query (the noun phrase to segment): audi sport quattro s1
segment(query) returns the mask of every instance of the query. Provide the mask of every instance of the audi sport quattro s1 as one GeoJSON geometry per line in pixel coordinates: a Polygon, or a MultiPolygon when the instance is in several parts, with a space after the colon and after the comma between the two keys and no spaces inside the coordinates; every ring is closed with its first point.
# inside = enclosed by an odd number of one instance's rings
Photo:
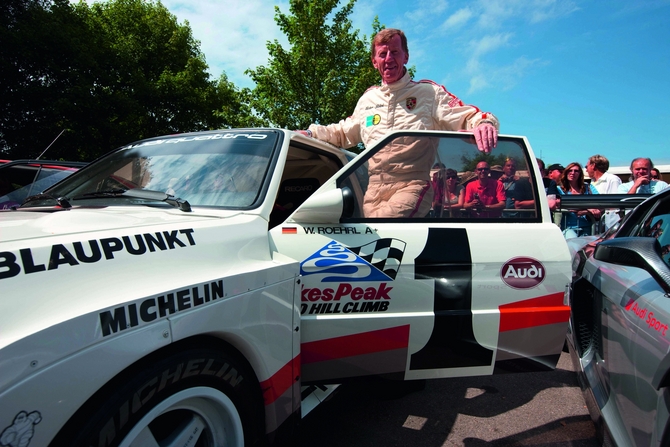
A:
{"type": "Polygon", "coordinates": [[[648,447],[670,445],[670,330],[670,189],[650,197],[625,216],[618,229],[600,237],[579,238],[568,241],[573,257],[573,279],[570,292],[571,316],[571,328],[568,338],[571,355],[591,416],[596,423],[598,436],[604,445],[648,447]]]}
{"type": "Polygon", "coordinates": [[[459,188],[474,180],[469,170],[485,156],[478,152],[472,134],[457,132],[396,132],[356,156],[303,135],[280,129],[234,129],[151,138],[124,146],[97,160],[41,194],[28,198],[20,208],[0,214],[0,444],[25,446],[252,445],[277,439],[342,381],[373,377],[407,380],[554,369],[563,346],[569,313],[564,294],[570,278],[570,257],[559,228],[553,224],[531,148],[524,137],[500,136],[495,154],[516,160],[520,184],[531,195],[530,206],[492,216],[435,199],[434,207],[447,211],[411,218],[366,218],[363,205],[369,187],[368,160],[408,143],[433,155],[435,168],[418,172],[427,198],[437,197],[448,168],[458,173],[459,188]]]}

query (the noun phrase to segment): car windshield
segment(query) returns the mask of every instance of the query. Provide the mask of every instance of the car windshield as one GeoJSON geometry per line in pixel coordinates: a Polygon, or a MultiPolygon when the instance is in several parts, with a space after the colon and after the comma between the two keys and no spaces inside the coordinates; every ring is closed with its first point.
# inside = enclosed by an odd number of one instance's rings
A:
{"type": "Polygon", "coordinates": [[[72,206],[146,204],[150,197],[140,197],[136,194],[122,194],[129,190],[145,190],[156,191],[185,200],[192,206],[210,206],[239,209],[252,207],[259,202],[264,181],[280,133],[273,131],[218,131],[196,135],[180,135],[141,141],[124,147],[97,161],[60,184],[46,191],[44,196],[26,202],[23,206],[37,206],[52,205],[53,198],[66,198],[72,206]]]}

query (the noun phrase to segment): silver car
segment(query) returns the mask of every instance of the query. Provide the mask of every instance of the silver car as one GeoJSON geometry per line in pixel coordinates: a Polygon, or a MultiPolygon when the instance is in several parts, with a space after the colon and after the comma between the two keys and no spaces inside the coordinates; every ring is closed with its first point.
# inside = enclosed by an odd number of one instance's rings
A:
{"type": "Polygon", "coordinates": [[[617,228],[603,236],[568,240],[573,256],[573,279],[570,290],[571,322],[568,342],[588,407],[597,427],[600,440],[604,445],[648,447],[670,445],[670,393],[667,388],[670,383],[670,248],[670,189],[647,199],[628,214],[617,228]]]}

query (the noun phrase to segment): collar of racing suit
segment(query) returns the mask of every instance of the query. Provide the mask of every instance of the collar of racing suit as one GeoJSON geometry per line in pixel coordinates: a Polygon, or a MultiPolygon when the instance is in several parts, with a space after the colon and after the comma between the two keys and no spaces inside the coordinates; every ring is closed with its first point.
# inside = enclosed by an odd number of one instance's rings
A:
{"type": "Polygon", "coordinates": [[[388,84],[382,84],[380,88],[383,93],[389,92],[394,92],[404,88],[411,82],[411,78],[407,69],[403,66],[404,72],[402,77],[398,81],[388,84]]]}

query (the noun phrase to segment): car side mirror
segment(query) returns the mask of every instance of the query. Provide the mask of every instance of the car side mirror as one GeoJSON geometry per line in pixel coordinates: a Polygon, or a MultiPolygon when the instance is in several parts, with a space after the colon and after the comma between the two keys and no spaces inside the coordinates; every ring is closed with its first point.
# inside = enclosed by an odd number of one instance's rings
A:
{"type": "Polygon", "coordinates": [[[314,223],[339,223],[340,217],[353,214],[354,204],[353,193],[346,186],[345,188],[332,190],[310,196],[295,212],[289,220],[297,222],[314,223]]]}
{"type": "Polygon", "coordinates": [[[656,238],[648,237],[628,237],[624,238],[616,238],[604,241],[597,245],[593,255],[594,259],[604,262],[643,269],[649,273],[656,280],[666,293],[670,293],[670,272],[668,266],[662,259],[661,246],[656,238]]]}

